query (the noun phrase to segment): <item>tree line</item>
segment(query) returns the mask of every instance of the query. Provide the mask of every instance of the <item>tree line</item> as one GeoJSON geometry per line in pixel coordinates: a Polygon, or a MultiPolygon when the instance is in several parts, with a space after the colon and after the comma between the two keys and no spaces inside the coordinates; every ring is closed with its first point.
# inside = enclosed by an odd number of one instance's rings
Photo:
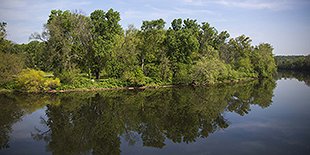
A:
{"type": "Polygon", "coordinates": [[[88,16],[76,11],[72,11],[52,10],[42,33],[33,33],[30,38],[32,41],[26,44],[15,44],[5,39],[5,23],[1,23],[1,60],[6,59],[10,62],[1,62],[0,70],[4,70],[2,77],[9,80],[1,83],[6,83],[12,80],[12,75],[18,74],[22,68],[30,68],[47,72],[52,72],[55,76],[60,78],[61,83],[68,84],[73,83],[77,80],[103,79],[116,79],[128,85],[139,86],[155,84],[187,84],[191,83],[202,85],[235,80],[239,80],[251,78],[263,78],[272,76],[276,69],[275,61],[272,53],[273,49],[271,45],[267,43],[262,43],[256,46],[253,46],[249,37],[242,35],[232,39],[227,31],[220,32],[206,22],[199,23],[193,19],[174,19],[168,29],[165,28],[166,22],[162,19],[143,21],[140,30],[131,25],[124,30],[119,23],[121,19],[119,12],[110,9],[106,12],[102,10],[95,10],[88,16]],[[14,59],[7,59],[8,57],[14,57],[14,59]]]}
{"type": "Polygon", "coordinates": [[[288,70],[305,71],[310,71],[310,55],[304,56],[300,55],[302,56],[275,56],[275,58],[278,69],[283,70],[288,70]]]}

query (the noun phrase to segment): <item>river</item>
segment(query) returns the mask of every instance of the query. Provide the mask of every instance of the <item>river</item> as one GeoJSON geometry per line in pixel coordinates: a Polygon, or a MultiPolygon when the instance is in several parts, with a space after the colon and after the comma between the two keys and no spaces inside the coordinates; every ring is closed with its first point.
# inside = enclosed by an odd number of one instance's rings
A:
{"type": "Polygon", "coordinates": [[[49,94],[24,94],[8,93],[0,94],[0,154],[54,154],[58,155],[69,154],[145,154],[149,155],[156,154],[235,154],[242,155],[257,154],[306,155],[310,154],[310,81],[309,74],[283,74],[275,80],[264,80],[235,84],[204,87],[189,87],[131,90],[49,94]]]}

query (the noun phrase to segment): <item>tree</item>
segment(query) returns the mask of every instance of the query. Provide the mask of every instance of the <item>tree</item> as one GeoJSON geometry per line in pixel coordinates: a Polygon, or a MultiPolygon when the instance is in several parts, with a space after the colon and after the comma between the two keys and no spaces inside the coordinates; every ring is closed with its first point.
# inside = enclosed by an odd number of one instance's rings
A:
{"type": "Polygon", "coordinates": [[[16,54],[6,53],[0,52],[0,86],[1,86],[5,85],[14,80],[16,75],[23,69],[24,65],[23,57],[20,55],[16,54]]]}
{"type": "Polygon", "coordinates": [[[122,35],[122,29],[119,23],[120,19],[120,15],[119,12],[115,11],[112,8],[105,13],[103,10],[96,10],[90,14],[91,22],[92,43],[92,47],[88,54],[89,58],[90,68],[93,74],[95,75],[96,79],[100,79],[100,72],[106,67],[108,61],[110,61],[112,56],[113,56],[113,52],[112,50],[115,46],[117,36],[122,35]]]}
{"type": "Polygon", "coordinates": [[[220,60],[216,58],[204,58],[200,60],[197,63],[192,66],[191,71],[191,77],[193,81],[193,84],[198,85],[202,85],[213,84],[219,81],[227,80],[231,71],[231,67],[220,60]]]}
{"type": "Polygon", "coordinates": [[[14,80],[15,76],[21,71],[24,66],[24,62],[23,58],[20,54],[16,54],[11,52],[13,48],[13,47],[12,43],[5,38],[6,36],[6,23],[2,22],[0,22],[0,68],[0,86],[1,86],[5,85],[14,80]]]}
{"type": "Polygon", "coordinates": [[[174,19],[172,22],[172,28],[169,28],[165,42],[167,47],[167,54],[169,59],[174,63],[183,63],[188,64],[192,62],[191,56],[192,54],[193,53],[198,51],[198,46],[199,44],[196,35],[197,28],[198,26],[195,21],[183,20],[187,23],[186,25],[184,21],[184,24],[181,29],[177,29],[181,26],[180,19],[174,19]]]}
{"type": "Polygon", "coordinates": [[[117,51],[116,56],[117,54],[117,62],[119,66],[119,72],[120,76],[124,81],[128,81],[132,83],[138,83],[142,82],[143,78],[145,77],[142,71],[139,59],[139,55],[141,52],[139,47],[141,44],[141,39],[139,30],[134,27],[133,25],[129,25],[128,29],[125,31],[124,38],[121,44],[117,44],[120,46],[115,50],[117,51]]]}
{"type": "Polygon", "coordinates": [[[36,41],[32,41],[27,44],[18,45],[17,48],[19,48],[18,51],[20,51],[19,53],[23,54],[25,58],[25,66],[29,68],[39,69],[44,70],[46,70],[45,58],[46,58],[45,54],[46,50],[46,45],[44,42],[36,41]]]}
{"type": "Polygon", "coordinates": [[[158,66],[160,63],[161,57],[162,59],[165,55],[163,48],[163,43],[165,36],[165,29],[164,31],[165,22],[162,18],[157,20],[147,21],[143,21],[141,28],[140,34],[141,40],[139,48],[140,48],[139,58],[142,70],[145,75],[151,77],[158,78],[160,77],[160,73],[158,70],[158,66]]]}
{"type": "Polygon", "coordinates": [[[0,22],[0,39],[1,41],[5,39],[6,35],[6,27],[7,23],[4,22],[0,22]]]}
{"type": "Polygon", "coordinates": [[[253,52],[251,60],[254,67],[254,71],[258,74],[259,77],[268,77],[276,72],[276,66],[274,58],[272,53],[273,49],[271,45],[266,43],[262,43],[255,47],[254,51],[253,52]]]}
{"type": "Polygon", "coordinates": [[[182,25],[181,19],[174,19],[171,26],[167,32],[165,42],[165,44],[167,52],[167,56],[169,59],[172,65],[171,67],[173,72],[173,78],[175,78],[179,71],[184,73],[180,74],[185,76],[187,75],[186,70],[189,68],[185,66],[188,65],[192,63],[192,59],[193,53],[197,53],[198,52],[199,44],[197,37],[198,33],[198,27],[199,27],[195,20],[184,20],[184,24],[182,25]],[[180,71],[182,67],[183,71],[180,71]]]}
{"type": "Polygon", "coordinates": [[[230,35],[227,31],[223,31],[218,35],[217,39],[219,54],[220,59],[222,59],[225,63],[229,63],[230,59],[229,44],[227,42],[229,41],[227,41],[230,36],[230,35]]]}
{"type": "Polygon", "coordinates": [[[89,48],[90,36],[89,23],[89,18],[83,15],[79,12],[74,12],[58,10],[52,10],[47,22],[44,26],[44,30],[41,34],[35,33],[31,35],[30,39],[42,41],[46,44],[46,50],[43,55],[44,55],[45,66],[44,70],[53,71],[57,74],[61,74],[75,69],[79,67],[85,69],[85,65],[83,60],[89,48]]]}
{"type": "Polygon", "coordinates": [[[13,47],[12,42],[6,39],[7,33],[6,34],[6,29],[7,23],[3,22],[0,22],[0,52],[8,53],[12,53],[13,49],[13,47]]]}
{"type": "Polygon", "coordinates": [[[248,75],[253,71],[253,67],[251,62],[250,57],[252,50],[251,42],[252,40],[248,37],[244,35],[242,35],[238,37],[233,39],[230,39],[228,43],[229,48],[228,50],[229,54],[228,62],[231,63],[234,69],[244,73],[248,75]]]}
{"type": "Polygon", "coordinates": [[[305,71],[309,71],[310,69],[310,55],[305,56],[299,55],[301,56],[275,56],[276,64],[277,64],[277,68],[281,70],[290,70],[305,71]]]}
{"type": "Polygon", "coordinates": [[[217,30],[213,27],[211,27],[209,23],[203,22],[201,28],[199,35],[199,55],[198,59],[201,59],[202,57],[217,58],[219,57],[218,52],[218,44],[216,38],[217,40],[217,30]]]}

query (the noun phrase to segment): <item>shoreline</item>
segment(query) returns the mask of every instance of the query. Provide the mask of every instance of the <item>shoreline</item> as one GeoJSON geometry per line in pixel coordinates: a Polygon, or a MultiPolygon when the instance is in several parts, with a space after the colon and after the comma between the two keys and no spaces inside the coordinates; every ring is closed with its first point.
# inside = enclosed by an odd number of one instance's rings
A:
{"type": "Polygon", "coordinates": [[[140,90],[151,89],[168,88],[177,87],[182,85],[164,85],[162,86],[150,86],[134,87],[122,87],[106,88],[77,88],[73,89],[57,90],[53,90],[45,91],[45,93],[58,93],[81,92],[92,92],[101,91],[118,90],[140,90]]]}
{"type": "Polygon", "coordinates": [[[135,86],[129,87],[123,87],[103,88],[77,88],[71,89],[55,90],[51,90],[35,92],[24,91],[18,90],[0,89],[0,94],[3,93],[12,93],[16,92],[20,93],[33,94],[47,93],[50,94],[61,93],[80,92],[91,92],[102,91],[121,90],[140,90],[151,89],[170,88],[186,86],[199,87],[201,86],[206,87],[217,85],[226,84],[238,84],[252,81],[259,80],[256,78],[246,78],[248,79],[236,80],[228,80],[215,83],[211,84],[202,85],[188,84],[178,84],[172,85],[174,84],[168,85],[151,86],[133,87],[135,86]]]}

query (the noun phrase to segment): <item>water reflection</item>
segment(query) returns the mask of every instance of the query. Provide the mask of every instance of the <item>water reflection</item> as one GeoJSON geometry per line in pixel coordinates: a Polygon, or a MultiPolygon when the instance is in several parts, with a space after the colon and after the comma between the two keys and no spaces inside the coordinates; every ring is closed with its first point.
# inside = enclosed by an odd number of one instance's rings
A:
{"type": "Polygon", "coordinates": [[[229,127],[229,121],[223,116],[223,112],[227,111],[234,112],[242,116],[250,112],[250,105],[254,104],[264,108],[268,107],[272,102],[273,90],[275,87],[275,81],[269,80],[251,82],[246,84],[230,85],[225,85],[210,87],[189,87],[162,89],[139,91],[113,91],[97,93],[85,93],[61,94],[50,98],[46,109],[47,120],[42,120],[42,125],[46,125],[49,129],[46,131],[37,130],[37,132],[32,134],[33,139],[46,141],[49,150],[54,154],[79,154],[83,153],[106,154],[121,154],[120,146],[121,142],[120,137],[123,137],[130,145],[134,145],[137,140],[141,139],[143,146],[162,148],[166,145],[164,140],[168,139],[175,143],[183,142],[188,143],[195,142],[197,138],[207,138],[211,133],[229,127]]]}
{"type": "Polygon", "coordinates": [[[12,131],[12,125],[17,122],[20,121],[22,116],[26,114],[31,113],[43,107],[51,101],[49,96],[41,95],[33,95],[27,94],[29,95],[21,94],[0,94],[0,108],[1,106],[0,113],[0,150],[2,149],[9,148],[9,143],[8,143],[10,138],[9,135],[12,131]]]}
{"type": "Polygon", "coordinates": [[[287,70],[283,70],[279,72],[278,73],[277,79],[282,79],[282,78],[286,79],[288,78],[290,79],[294,78],[298,80],[298,81],[302,81],[306,83],[305,84],[308,86],[310,86],[310,72],[293,71],[291,71],[287,70]]]}

